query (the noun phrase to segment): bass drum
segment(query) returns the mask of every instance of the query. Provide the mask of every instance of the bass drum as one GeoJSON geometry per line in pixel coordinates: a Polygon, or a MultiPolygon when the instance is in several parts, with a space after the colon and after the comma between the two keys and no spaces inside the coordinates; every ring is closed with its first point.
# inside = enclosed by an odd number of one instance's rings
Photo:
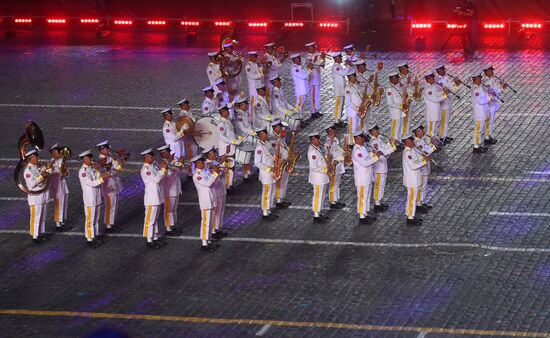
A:
{"type": "Polygon", "coordinates": [[[200,148],[205,149],[209,149],[213,147],[217,148],[219,139],[218,136],[217,121],[212,117],[202,117],[195,122],[194,129],[196,134],[193,138],[195,142],[200,148]]]}

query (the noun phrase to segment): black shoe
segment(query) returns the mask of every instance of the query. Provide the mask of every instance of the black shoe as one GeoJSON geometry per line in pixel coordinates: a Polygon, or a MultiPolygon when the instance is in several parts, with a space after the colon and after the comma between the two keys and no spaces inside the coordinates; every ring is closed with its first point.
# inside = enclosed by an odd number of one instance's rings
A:
{"type": "Polygon", "coordinates": [[[290,206],[282,202],[280,203],[276,203],[276,207],[281,209],[285,209],[289,207],[290,206]]]}
{"type": "Polygon", "coordinates": [[[493,145],[497,143],[499,141],[491,137],[489,139],[485,139],[484,142],[484,144],[489,145],[493,145]]]}
{"type": "Polygon", "coordinates": [[[120,233],[120,230],[116,228],[112,227],[110,228],[106,228],[105,232],[111,234],[116,233],[120,233]]]}
{"type": "Polygon", "coordinates": [[[267,221],[275,221],[276,219],[276,217],[274,217],[270,214],[268,215],[264,215],[262,216],[262,220],[267,221]]]}
{"type": "Polygon", "coordinates": [[[64,230],[64,226],[62,225],[60,226],[56,226],[55,231],[58,232],[63,232],[64,230]]]}
{"type": "Polygon", "coordinates": [[[213,252],[219,247],[212,244],[213,243],[209,243],[206,245],[201,245],[201,250],[208,252],[213,252]]]}
{"type": "Polygon", "coordinates": [[[455,139],[454,138],[447,136],[446,139],[450,142],[451,142],[455,139]]]}
{"type": "Polygon", "coordinates": [[[325,115],[319,111],[315,111],[316,114],[320,116],[325,115]]]}
{"type": "Polygon", "coordinates": [[[228,233],[222,231],[218,231],[214,233],[213,233],[211,237],[214,239],[220,240],[228,235],[228,233]]]}
{"type": "Polygon", "coordinates": [[[371,223],[376,221],[377,219],[377,218],[373,216],[367,215],[366,218],[370,223],[371,221],[371,223]]]}
{"type": "Polygon", "coordinates": [[[146,247],[147,245],[147,248],[153,249],[157,249],[161,248],[160,242],[159,244],[158,241],[154,241],[152,242],[147,242],[146,247]]]}
{"type": "Polygon", "coordinates": [[[334,203],[331,203],[330,205],[330,209],[340,209],[344,208],[345,204],[338,202],[334,203]]]}
{"type": "Polygon", "coordinates": [[[407,226],[421,226],[422,224],[422,219],[416,218],[412,218],[414,219],[407,219],[407,226]]]}
{"type": "Polygon", "coordinates": [[[173,230],[169,231],[165,231],[165,236],[170,237],[178,237],[179,235],[179,234],[176,230],[173,230]]]}
{"type": "Polygon", "coordinates": [[[91,247],[92,248],[96,248],[100,246],[101,246],[102,243],[96,239],[91,240],[93,241],[87,241],[87,245],[91,247]]]}
{"type": "Polygon", "coordinates": [[[321,217],[313,217],[313,222],[316,223],[325,223],[326,221],[327,220],[321,217]]]}
{"type": "Polygon", "coordinates": [[[416,206],[416,213],[420,214],[424,214],[428,213],[428,209],[423,207],[424,206],[416,206]]]}
{"type": "Polygon", "coordinates": [[[376,205],[374,206],[374,210],[377,212],[384,212],[388,209],[383,205],[382,204],[380,205],[376,205]]]}
{"type": "Polygon", "coordinates": [[[423,202],[422,207],[423,207],[427,210],[431,210],[433,207],[432,205],[424,204],[423,202]]]}
{"type": "Polygon", "coordinates": [[[282,203],[288,207],[289,207],[293,204],[289,201],[287,201],[283,200],[282,203]]]}
{"type": "Polygon", "coordinates": [[[321,213],[319,217],[324,220],[326,221],[330,219],[329,218],[327,215],[322,214],[321,213]]]}
{"type": "Polygon", "coordinates": [[[304,127],[304,128],[309,126],[309,123],[304,121],[301,121],[300,125],[302,126],[300,127],[304,127]]]}
{"type": "Polygon", "coordinates": [[[44,241],[40,238],[34,238],[32,239],[33,243],[38,244],[42,243],[44,241]]]}
{"type": "Polygon", "coordinates": [[[477,147],[476,149],[474,146],[473,150],[473,154],[481,154],[487,152],[487,148],[477,147]]]}

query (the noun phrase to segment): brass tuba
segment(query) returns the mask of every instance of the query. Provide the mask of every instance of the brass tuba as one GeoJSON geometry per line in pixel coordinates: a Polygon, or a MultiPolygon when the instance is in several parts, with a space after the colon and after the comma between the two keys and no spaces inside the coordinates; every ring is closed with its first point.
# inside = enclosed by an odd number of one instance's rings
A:
{"type": "Polygon", "coordinates": [[[48,187],[49,182],[47,177],[45,178],[44,187],[37,191],[30,191],[24,184],[21,178],[22,172],[26,164],[25,158],[25,154],[27,151],[26,146],[29,145],[39,151],[41,151],[44,145],[44,139],[41,131],[37,124],[30,120],[25,123],[25,133],[20,138],[18,144],[19,155],[20,159],[14,171],[14,180],[18,188],[25,194],[39,194],[45,191],[48,187]]]}

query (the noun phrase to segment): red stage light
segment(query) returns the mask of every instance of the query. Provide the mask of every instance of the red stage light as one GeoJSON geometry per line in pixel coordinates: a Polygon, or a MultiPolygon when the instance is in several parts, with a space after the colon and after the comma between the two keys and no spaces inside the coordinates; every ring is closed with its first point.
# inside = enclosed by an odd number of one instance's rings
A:
{"type": "Polygon", "coordinates": [[[447,29],[463,29],[467,28],[467,24],[461,24],[451,23],[447,23],[447,29]]]}
{"type": "Polygon", "coordinates": [[[216,26],[230,26],[231,24],[231,22],[229,21],[215,21],[214,24],[216,26]]]}
{"type": "Polygon", "coordinates": [[[413,23],[411,26],[411,28],[416,29],[427,29],[432,28],[432,24],[430,23],[413,23]]]}
{"type": "Polygon", "coordinates": [[[166,25],[166,21],[162,20],[150,20],[146,22],[148,23],[146,24],[151,25],[155,25],[157,26],[166,25]]]}
{"type": "Polygon", "coordinates": [[[99,23],[99,19],[85,18],[81,19],[80,18],[80,22],[85,24],[90,23],[99,23]]]}
{"type": "Polygon", "coordinates": [[[335,22],[320,22],[319,25],[319,27],[324,28],[335,28],[339,27],[339,23],[335,22]]]}
{"type": "Polygon", "coordinates": [[[304,27],[304,23],[302,22],[285,22],[284,25],[286,27],[304,27]]]}
{"type": "Polygon", "coordinates": [[[181,21],[181,25],[184,26],[199,26],[199,21],[181,21]]]}
{"type": "Polygon", "coordinates": [[[53,24],[64,24],[66,23],[66,19],[47,19],[47,22],[53,24]]]}
{"type": "Polygon", "coordinates": [[[28,18],[15,18],[14,21],[16,23],[32,23],[32,19],[28,18]]]}
{"type": "Polygon", "coordinates": [[[134,23],[130,20],[114,20],[114,24],[117,25],[131,25],[134,23]]]}
{"type": "Polygon", "coordinates": [[[503,29],[505,28],[505,24],[501,23],[487,23],[486,25],[485,23],[483,27],[486,29],[503,29]]]}
{"type": "Polygon", "coordinates": [[[538,23],[522,23],[521,26],[522,28],[529,29],[540,29],[542,28],[542,24],[538,23]]]}
{"type": "Polygon", "coordinates": [[[248,25],[248,27],[265,27],[263,28],[267,27],[267,22],[249,22],[248,25]]]}

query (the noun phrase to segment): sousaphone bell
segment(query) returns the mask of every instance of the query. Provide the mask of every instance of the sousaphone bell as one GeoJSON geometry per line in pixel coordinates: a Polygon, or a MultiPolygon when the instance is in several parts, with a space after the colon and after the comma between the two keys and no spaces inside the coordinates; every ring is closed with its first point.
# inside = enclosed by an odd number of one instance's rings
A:
{"type": "Polygon", "coordinates": [[[25,153],[28,153],[27,146],[28,145],[40,152],[44,146],[44,138],[40,128],[37,124],[30,120],[25,123],[25,133],[20,138],[18,143],[19,157],[20,159],[14,171],[14,180],[18,188],[25,194],[40,194],[48,188],[48,180],[46,176],[43,189],[35,191],[31,191],[26,187],[22,178],[22,174],[26,164],[25,153]]]}

